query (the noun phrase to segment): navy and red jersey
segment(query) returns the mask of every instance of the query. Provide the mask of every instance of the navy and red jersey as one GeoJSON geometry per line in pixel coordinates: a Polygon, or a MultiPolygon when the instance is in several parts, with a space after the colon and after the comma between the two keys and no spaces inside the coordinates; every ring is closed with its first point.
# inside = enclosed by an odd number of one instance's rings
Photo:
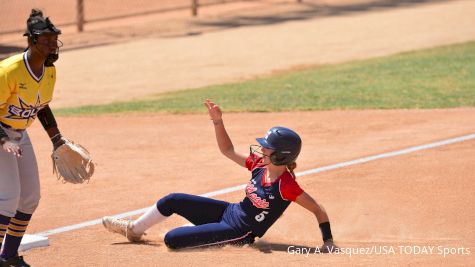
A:
{"type": "Polygon", "coordinates": [[[287,170],[273,182],[269,184],[265,184],[265,177],[267,169],[262,164],[262,158],[255,155],[250,155],[246,161],[246,166],[252,173],[252,177],[246,186],[245,190],[246,196],[239,204],[242,211],[236,214],[240,220],[246,223],[255,235],[262,237],[265,233],[283,213],[290,204],[293,201],[304,192],[300,187],[293,176],[287,170]]]}

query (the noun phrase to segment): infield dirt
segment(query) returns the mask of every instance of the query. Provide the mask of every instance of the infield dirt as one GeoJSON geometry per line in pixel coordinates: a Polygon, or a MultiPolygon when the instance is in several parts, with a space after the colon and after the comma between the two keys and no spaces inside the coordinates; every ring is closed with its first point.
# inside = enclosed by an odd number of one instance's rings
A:
{"type": "MultiPolygon", "coordinates": [[[[336,242],[343,248],[394,247],[397,253],[389,255],[296,255],[289,252],[289,246],[314,248],[322,243],[316,220],[311,214],[294,204],[267,234],[252,247],[197,250],[177,253],[168,251],[161,240],[166,231],[184,224],[185,220],[175,217],[151,230],[144,243],[132,244],[117,235],[112,235],[99,225],[50,236],[50,246],[25,252],[25,258],[34,266],[191,266],[211,263],[225,266],[260,265],[284,266],[321,265],[442,265],[470,266],[474,261],[475,237],[474,178],[475,140],[460,143],[317,174],[297,178],[303,188],[323,204],[329,213],[336,242]],[[428,246],[469,249],[470,255],[451,255],[400,253],[399,246],[423,247],[428,246]]],[[[221,27],[209,23],[226,17],[212,16],[212,9],[202,9],[205,16],[188,25],[189,19],[170,19],[169,23],[182,23],[169,32],[155,33],[149,21],[141,26],[147,34],[133,35],[139,28],[125,27],[129,32],[110,40],[110,45],[98,46],[97,36],[113,35],[114,30],[98,29],[92,33],[64,35],[65,40],[87,40],[92,47],[65,51],[58,62],[58,82],[53,108],[130,100],[172,90],[241,80],[307,66],[380,56],[416,49],[473,40],[475,36],[475,1],[436,1],[432,3],[414,4],[309,17],[294,19],[236,27],[221,27]]],[[[35,123],[30,132],[38,156],[43,198],[27,232],[35,233],[153,205],[157,199],[171,192],[201,194],[248,182],[249,173],[221,156],[216,146],[212,125],[205,115],[129,114],[56,118],[64,135],[86,146],[92,153],[98,165],[95,175],[89,184],[79,185],[63,184],[53,178],[50,159],[51,145],[39,123],[35,123]]],[[[331,164],[469,134],[475,133],[475,108],[460,108],[444,110],[379,110],[225,114],[225,123],[238,151],[244,152],[271,126],[284,125],[295,129],[303,137],[303,150],[299,158],[297,172],[331,164]]],[[[230,201],[240,201],[244,195],[242,191],[216,197],[230,201]]]]}

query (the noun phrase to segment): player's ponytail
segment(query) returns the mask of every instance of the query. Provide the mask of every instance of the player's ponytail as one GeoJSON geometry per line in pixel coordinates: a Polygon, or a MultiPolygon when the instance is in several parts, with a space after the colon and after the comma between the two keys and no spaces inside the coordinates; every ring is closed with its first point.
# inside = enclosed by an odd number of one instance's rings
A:
{"type": "Polygon", "coordinates": [[[297,165],[297,163],[296,162],[292,162],[292,163],[286,165],[287,168],[290,173],[294,178],[295,179],[296,179],[295,172],[294,174],[294,169],[296,169],[297,165]]]}
{"type": "Polygon", "coordinates": [[[43,14],[41,10],[39,9],[35,9],[37,8],[33,9],[32,9],[29,17],[31,18],[36,17],[43,17],[43,14]]]}

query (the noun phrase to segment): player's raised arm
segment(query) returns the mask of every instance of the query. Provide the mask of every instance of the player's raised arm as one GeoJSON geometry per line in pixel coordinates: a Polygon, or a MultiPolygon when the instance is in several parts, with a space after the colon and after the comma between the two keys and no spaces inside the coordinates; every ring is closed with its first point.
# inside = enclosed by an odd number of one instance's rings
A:
{"type": "Polygon", "coordinates": [[[204,104],[207,107],[210,118],[212,121],[215,129],[216,139],[220,150],[223,155],[235,162],[241,166],[245,166],[246,161],[247,157],[244,155],[235,152],[233,144],[225,128],[224,123],[222,117],[222,112],[219,106],[211,100],[207,99],[204,104]]]}

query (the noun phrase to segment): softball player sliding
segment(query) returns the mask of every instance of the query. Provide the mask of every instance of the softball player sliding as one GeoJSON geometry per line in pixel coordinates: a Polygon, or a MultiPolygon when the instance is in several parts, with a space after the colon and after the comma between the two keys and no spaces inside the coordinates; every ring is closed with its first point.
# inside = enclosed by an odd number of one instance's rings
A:
{"type": "Polygon", "coordinates": [[[64,142],[58,129],[52,111],[47,104],[52,100],[56,74],[53,63],[57,60],[59,48],[61,44],[57,37],[62,32],[54,26],[48,18],[44,18],[42,12],[33,9],[27,21],[27,29],[24,35],[28,37],[28,49],[23,53],[15,55],[0,62],[0,205],[0,245],[3,241],[3,247],[0,257],[0,266],[29,266],[18,253],[18,249],[32,215],[38,205],[40,198],[40,184],[37,164],[33,148],[26,130],[34,121],[37,116],[53,142],[54,147],[58,147],[64,142]]]}
{"type": "Polygon", "coordinates": [[[291,202],[295,202],[312,212],[318,220],[324,243],[321,251],[326,252],[334,248],[329,220],[326,212],[322,206],[300,188],[295,179],[294,170],[296,166],[295,162],[301,150],[301,140],[297,133],[285,127],[274,127],[269,130],[264,138],[256,138],[261,147],[261,152],[252,149],[249,156],[239,154],[235,152],[233,144],[226,131],[219,106],[208,99],[205,103],[214,126],[217,141],[220,151],[228,158],[251,171],[252,176],[245,189],[246,197],[239,203],[231,203],[187,194],[173,193],[161,199],[143,215],[135,221],[129,221],[105,216],[102,221],[105,228],[112,232],[123,235],[133,242],[140,240],[145,231],[153,225],[162,221],[173,214],[177,214],[185,218],[195,225],[176,228],[167,233],[164,242],[170,249],[193,248],[232,244],[237,245],[252,244],[256,237],[262,237],[266,232],[284,212],[291,202]]]}

